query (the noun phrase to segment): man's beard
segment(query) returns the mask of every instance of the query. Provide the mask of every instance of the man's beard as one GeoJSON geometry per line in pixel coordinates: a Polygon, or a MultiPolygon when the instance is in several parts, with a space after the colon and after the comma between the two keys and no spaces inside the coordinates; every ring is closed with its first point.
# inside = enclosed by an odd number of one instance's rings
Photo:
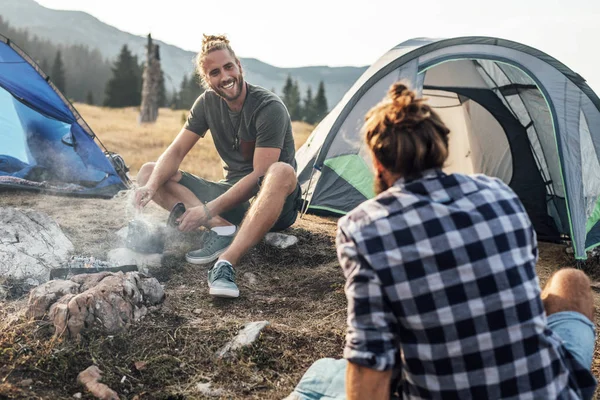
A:
{"type": "Polygon", "coordinates": [[[234,101],[239,98],[242,92],[244,84],[244,79],[242,74],[240,74],[238,78],[236,80],[236,85],[237,89],[235,94],[232,96],[227,95],[224,90],[220,87],[214,88],[213,86],[213,90],[221,97],[227,101],[234,101]]]}
{"type": "Polygon", "coordinates": [[[382,174],[377,174],[374,179],[374,190],[376,195],[377,195],[385,191],[390,188],[390,184],[389,186],[385,181],[382,176],[382,174]]]}

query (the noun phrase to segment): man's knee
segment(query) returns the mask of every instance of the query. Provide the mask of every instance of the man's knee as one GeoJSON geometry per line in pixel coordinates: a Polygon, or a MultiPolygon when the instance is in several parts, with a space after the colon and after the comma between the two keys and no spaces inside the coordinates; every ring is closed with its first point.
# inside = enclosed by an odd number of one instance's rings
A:
{"type": "Polygon", "coordinates": [[[590,281],[586,274],[578,269],[570,268],[565,268],[555,272],[546,285],[542,293],[542,299],[547,315],[562,311],[577,311],[592,319],[594,311],[593,297],[590,285],[590,281]]]}
{"type": "Polygon", "coordinates": [[[148,181],[153,171],[156,164],[155,162],[148,162],[143,165],[140,169],[137,175],[136,179],[137,183],[141,186],[145,185],[148,181]]]}
{"type": "Polygon", "coordinates": [[[268,185],[276,185],[280,190],[284,191],[288,194],[292,193],[296,186],[297,182],[296,174],[294,168],[289,164],[282,162],[278,162],[271,165],[267,171],[265,178],[265,183],[268,185]]]}

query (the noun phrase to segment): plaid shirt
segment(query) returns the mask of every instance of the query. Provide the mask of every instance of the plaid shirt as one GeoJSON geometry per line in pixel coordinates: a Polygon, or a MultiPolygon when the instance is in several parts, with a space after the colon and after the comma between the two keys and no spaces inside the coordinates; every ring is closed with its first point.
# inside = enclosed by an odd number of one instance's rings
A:
{"type": "Polygon", "coordinates": [[[399,395],[404,398],[475,399],[523,398],[534,399],[574,399],[591,397],[596,383],[590,372],[578,363],[563,346],[560,338],[548,329],[535,268],[537,257],[536,237],[524,208],[512,190],[498,179],[482,176],[446,175],[439,171],[428,171],[422,178],[409,182],[399,181],[390,189],[361,205],[339,221],[337,242],[338,256],[347,281],[348,325],[344,355],[350,362],[381,371],[393,369],[399,395]]]}

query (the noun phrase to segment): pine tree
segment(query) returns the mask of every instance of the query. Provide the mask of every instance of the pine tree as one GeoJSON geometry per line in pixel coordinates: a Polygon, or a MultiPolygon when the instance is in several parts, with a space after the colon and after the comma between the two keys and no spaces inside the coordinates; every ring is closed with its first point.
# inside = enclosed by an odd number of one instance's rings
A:
{"type": "Polygon", "coordinates": [[[93,94],[91,90],[89,91],[88,92],[86,98],[86,103],[90,105],[94,105],[95,104],[93,94]]]}
{"type": "Polygon", "coordinates": [[[141,94],[142,66],[138,64],[137,57],[133,56],[128,47],[124,44],[119,55],[112,68],[113,76],[106,84],[104,105],[110,107],[122,107],[139,106],[141,102],[141,94]]]}
{"type": "Polygon", "coordinates": [[[322,80],[319,84],[317,95],[315,96],[314,103],[314,110],[315,122],[320,122],[326,115],[328,111],[327,99],[325,93],[325,88],[322,80]]]}
{"type": "Polygon", "coordinates": [[[307,89],[306,96],[304,100],[303,113],[303,120],[310,124],[315,124],[315,105],[314,100],[312,96],[312,88],[309,86],[307,89]]]}
{"type": "Polygon", "coordinates": [[[41,62],[40,64],[39,62],[39,66],[41,69],[45,74],[49,74],[50,72],[50,66],[48,60],[45,58],[43,58],[41,62]]]}
{"type": "Polygon", "coordinates": [[[288,110],[290,117],[293,121],[302,120],[302,107],[298,84],[297,80],[296,82],[292,81],[291,75],[288,75],[285,85],[283,89],[283,97],[282,99],[288,110]]]}
{"type": "Polygon", "coordinates": [[[202,85],[199,76],[194,72],[189,76],[184,76],[180,86],[180,90],[177,103],[177,109],[190,109],[196,100],[204,91],[204,89],[202,85]]]}
{"type": "Polygon", "coordinates": [[[62,93],[66,95],[66,81],[64,65],[61,55],[60,49],[56,54],[52,67],[50,75],[51,79],[54,84],[62,93]]]}

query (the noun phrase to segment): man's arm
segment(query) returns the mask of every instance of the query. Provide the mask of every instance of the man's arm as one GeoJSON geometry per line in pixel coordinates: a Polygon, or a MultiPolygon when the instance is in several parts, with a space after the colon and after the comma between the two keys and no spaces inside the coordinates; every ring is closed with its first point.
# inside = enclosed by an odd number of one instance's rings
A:
{"type": "Polygon", "coordinates": [[[136,191],[136,204],[142,207],[146,205],[152,198],[158,189],[168,181],[177,172],[180,165],[184,158],[198,140],[201,137],[189,130],[182,128],[174,140],[158,159],[153,171],[148,181],[144,187],[140,188],[136,191]]]}
{"type": "Polygon", "coordinates": [[[392,370],[382,371],[377,371],[348,361],[346,375],[346,392],[347,400],[359,400],[363,399],[382,400],[389,400],[390,396],[390,387],[392,374],[392,370]]]}
{"type": "Polygon", "coordinates": [[[389,399],[391,390],[390,386],[393,369],[399,367],[395,365],[395,356],[398,350],[397,343],[398,323],[394,315],[385,302],[381,279],[365,257],[365,249],[359,246],[350,233],[346,233],[343,225],[348,221],[343,219],[339,223],[336,244],[338,258],[346,279],[345,291],[348,303],[348,311],[346,343],[343,356],[348,360],[346,379],[346,394],[348,399],[389,399]]]}

